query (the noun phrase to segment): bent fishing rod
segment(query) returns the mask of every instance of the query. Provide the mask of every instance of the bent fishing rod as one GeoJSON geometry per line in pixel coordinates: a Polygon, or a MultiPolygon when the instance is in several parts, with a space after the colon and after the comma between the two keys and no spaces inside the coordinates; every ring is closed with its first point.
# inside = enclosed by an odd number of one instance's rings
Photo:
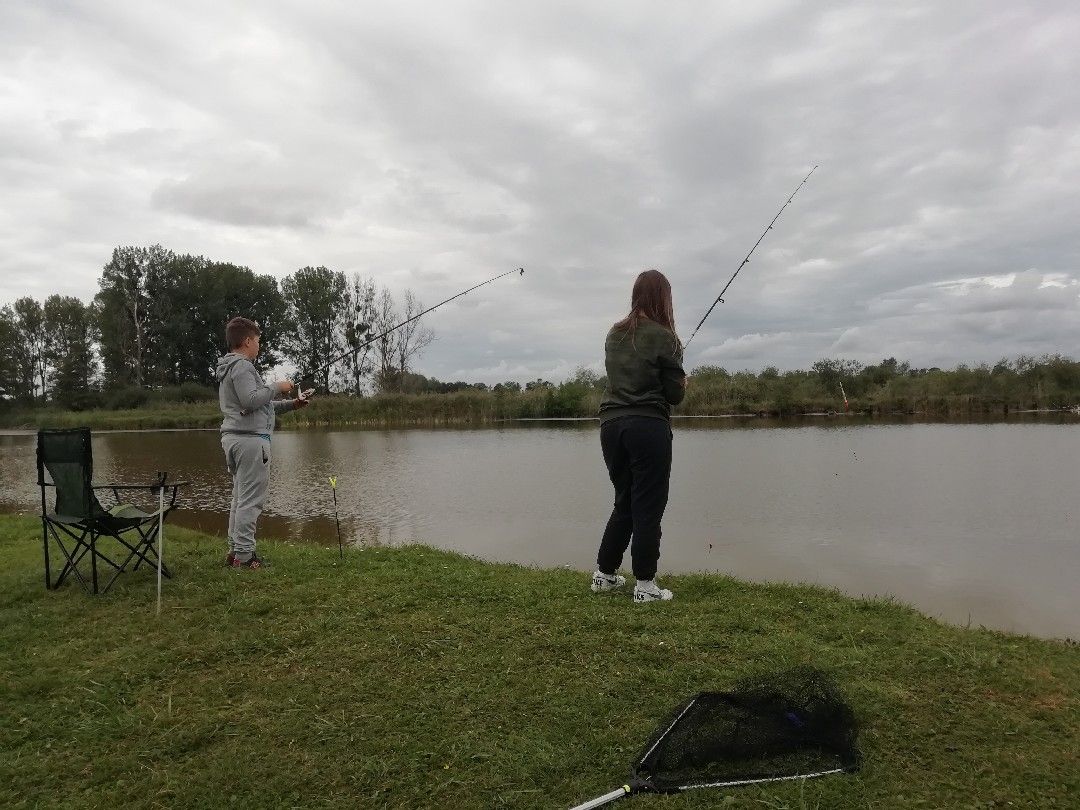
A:
{"type": "MultiPolygon", "coordinates": [[[[337,356],[315,368],[308,371],[306,376],[316,379],[317,375],[344,359],[360,351],[397,330],[448,303],[486,285],[512,274],[524,275],[524,269],[520,267],[496,276],[467,289],[415,315],[337,356]]],[[[301,398],[306,398],[309,392],[301,392],[301,398]]]]}
{"type": "Polygon", "coordinates": [[[744,258],[734,273],[698,324],[689,338],[683,346],[684,351],[717,304],[725,303],[723,297],[743,267],[749,263],[751,255],[767,234],[773,227],[775,223],[786,208],[792,201],[797,193],[808,180],[810,176],[819,166],[815,165],[802,181],[795,189],[777,213],[749,252],[744,258]]]}

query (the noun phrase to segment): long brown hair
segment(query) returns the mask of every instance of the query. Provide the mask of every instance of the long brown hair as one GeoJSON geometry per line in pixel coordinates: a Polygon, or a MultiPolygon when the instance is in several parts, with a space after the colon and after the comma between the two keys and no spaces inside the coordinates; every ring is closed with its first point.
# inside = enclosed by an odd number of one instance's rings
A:
{"type": "Polygon", "coordinates": [[[615,329],[623,330],[634,333],[642,317],[646,318],[667,328],[675,335],[675,330],[671,286],[667,278],[659,270],[650,269],[638,274],[633,287],[630,313],[614,325],[615,329]]]}

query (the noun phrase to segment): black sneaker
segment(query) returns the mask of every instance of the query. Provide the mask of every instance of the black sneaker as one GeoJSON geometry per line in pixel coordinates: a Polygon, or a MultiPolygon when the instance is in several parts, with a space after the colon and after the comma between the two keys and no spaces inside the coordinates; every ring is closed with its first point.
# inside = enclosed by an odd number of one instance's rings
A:
{"type": "Polygon", "coordinates": [[[268,567],[270,562],[253,554],[251,558],[245,562],[241,561],[238,557],[234,556],[232,563],[232,568],[239,568],[258,569],[268,567]]]}
{"type": "Polygon", "coordinates": [[[227,555],[224,561],[224,567],[232,567],[235,559],[234,553],[231,550],[227,555]]]}

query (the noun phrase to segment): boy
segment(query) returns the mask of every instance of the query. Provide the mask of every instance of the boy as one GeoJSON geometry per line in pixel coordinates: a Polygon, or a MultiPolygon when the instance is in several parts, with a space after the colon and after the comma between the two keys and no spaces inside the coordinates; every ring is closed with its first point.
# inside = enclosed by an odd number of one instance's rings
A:
{"type": "Polygon", "coordinates": [[[227,467],[233,480],[232,495],[228,532],[230,548],[225,564],[237,568],[259,569],[266,564],[255,554],[255,527],[266,498],[271,460],[271,439],[277,413],[306,407],[309,403],[303,396],[292,400],[273,400],[277,393],[288,393],[294,386],[289,380],[266,385],[253,363],[259,352],[261,331],[256,323],[243,317],[233,317],[226,326],[226,341],[230,352],[219,359],[215,376],[219,383],[219,405],[224,416],[220,431],[227,467]]]}

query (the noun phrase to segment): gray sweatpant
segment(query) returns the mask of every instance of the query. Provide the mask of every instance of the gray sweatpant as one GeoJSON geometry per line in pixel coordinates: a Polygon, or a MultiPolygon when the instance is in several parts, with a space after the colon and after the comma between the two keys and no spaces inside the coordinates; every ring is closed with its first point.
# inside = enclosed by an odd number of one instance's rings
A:
{"type": "Polygon", "coordinates": [[[263,509],[268,489],[271,460],[271,445],[268,440],[252,435],[222,433],[221,440],[227,467],[233,481],[228,533],[231,552],[244,554],[254,552],[256,522],[263,509]]]}

